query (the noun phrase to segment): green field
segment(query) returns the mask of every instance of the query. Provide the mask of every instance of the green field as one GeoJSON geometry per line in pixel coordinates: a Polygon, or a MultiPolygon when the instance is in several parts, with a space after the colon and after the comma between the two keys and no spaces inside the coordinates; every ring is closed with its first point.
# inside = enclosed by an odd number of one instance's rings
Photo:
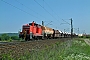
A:
{"type": "Polygon", "coordinates": [[[45,46],[45,48],[43,49],[34,49],[36,50],[32,49],[33,50],[29,52],[25,52],[25,54],[19,57],[13,57],[9,54],[5,54],[2,56],[2,60],[90,60],[90,46],[87,45],[83,40],[79,39],[73,39],[72,41],[68,41],[63,43],[56,42],[58,43],[53,44],[50,46],[45,46]]]}

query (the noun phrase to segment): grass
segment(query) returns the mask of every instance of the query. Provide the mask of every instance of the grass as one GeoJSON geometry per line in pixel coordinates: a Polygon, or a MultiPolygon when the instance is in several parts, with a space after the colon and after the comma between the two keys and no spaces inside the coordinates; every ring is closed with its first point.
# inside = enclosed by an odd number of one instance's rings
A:
{"type": "Polygon", "coordinates": [[[28,51],[24,53],[26,54],[19,56],[21,57],[13,57],[9,54],[6,54],[2,55],[2,60],[90,60],[90,46],[89,46],[82,40],[72,40],[74,41],[69,41],[62,43],[60,43],[58,42],[50,46],[48,46],[46,45],[44,49],[34,49],[36,50],[32,49],[32,51],[28,52],[28,51]]]}

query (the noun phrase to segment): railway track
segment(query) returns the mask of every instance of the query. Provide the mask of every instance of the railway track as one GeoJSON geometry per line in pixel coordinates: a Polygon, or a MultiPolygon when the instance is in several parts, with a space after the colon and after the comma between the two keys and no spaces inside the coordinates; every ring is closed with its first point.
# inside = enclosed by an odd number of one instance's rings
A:
{"type": "Polygon", "coordinates": [[[7,41],[4,42],[0,41],[0,45],[5,44],[14,44],[25,43],[23,42],[29,43],[33,42],[40,41],[53,40],[68,40],[66,39],[70,40],[72,38],[61,38],[59,39],[51,39],[39,40],[35,40],[25,41],[21,40],[23,41],[18,41],[16,40],[15,42],[15,40],[11,42],[7,42],[7,41]]]}

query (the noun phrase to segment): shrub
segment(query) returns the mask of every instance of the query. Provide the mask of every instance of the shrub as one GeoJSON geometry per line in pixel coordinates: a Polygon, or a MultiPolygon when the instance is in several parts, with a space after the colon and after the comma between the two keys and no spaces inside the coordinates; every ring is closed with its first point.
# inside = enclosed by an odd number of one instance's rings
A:
{"type": "Polygon", "coordinates": [[[21,39],[17,36],[11,36],[11,39],[14,40],[19,40],[21,39]]]}
{"type": "Polygon", "coordinates": [[[1,36],[1,40],[9,40],[10,38],[11,37],[6,34],[2,34],[1,36]]]}

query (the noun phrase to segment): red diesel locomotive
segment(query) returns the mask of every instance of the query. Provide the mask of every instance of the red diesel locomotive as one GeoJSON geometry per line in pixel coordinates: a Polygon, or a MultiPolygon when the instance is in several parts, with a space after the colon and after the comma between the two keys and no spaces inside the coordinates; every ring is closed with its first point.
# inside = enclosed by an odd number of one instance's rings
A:
{"type": "Polygon", "coordinates": [[[37,24],[33,21],[33,22],[22,26],[22,32],[19,33],[19,38],[26,39],[24,40],[36,39],[40,38],[41,40],[42,36],[43,38],[41,25],[37,24]]]}

